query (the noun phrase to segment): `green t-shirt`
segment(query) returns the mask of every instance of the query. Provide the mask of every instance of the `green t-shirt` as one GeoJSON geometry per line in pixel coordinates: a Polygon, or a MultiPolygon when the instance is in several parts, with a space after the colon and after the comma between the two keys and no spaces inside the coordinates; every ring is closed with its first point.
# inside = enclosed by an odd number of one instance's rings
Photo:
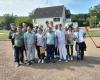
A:
{"type": "Polygon", "coordinates": [[[52,32],[49,33],[48,31],[46,34],[46,44],[49,44],[54,45],[55,43],[55,34],[52,30],[52,32]]]}
{"type": "Polygon", "coordinates": [[[24,42],[24,38],[23,33],[17,34],[19,33],[15,33],[13,36],[14,42],[14,46],[21,47],[23,46],[24,42]]]}

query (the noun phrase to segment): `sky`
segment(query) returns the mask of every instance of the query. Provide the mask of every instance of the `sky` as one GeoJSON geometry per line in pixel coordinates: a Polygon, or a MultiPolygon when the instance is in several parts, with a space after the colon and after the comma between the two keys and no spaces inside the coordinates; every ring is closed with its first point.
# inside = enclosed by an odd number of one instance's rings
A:
{"type": "Polygon", "coordinates": [[[100,4],[100,0],[0,0],[0,16],[1,16],[8,13],[11,14],[13,13],[14,15],[21,16],[28,16],[30,12],[36,8],[41,7],[52,6],[63,5],[68,9],[70,10],[72,14],[89,13],[88,12],[90,7],[92,7],[96,5],[96,4],[100,4]]]}

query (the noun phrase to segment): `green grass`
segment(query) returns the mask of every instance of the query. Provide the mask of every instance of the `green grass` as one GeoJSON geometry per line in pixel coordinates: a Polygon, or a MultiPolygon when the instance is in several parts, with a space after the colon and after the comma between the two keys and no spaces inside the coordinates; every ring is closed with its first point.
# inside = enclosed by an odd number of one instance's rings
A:
{"type": "Polygon", "coordinates": [[[10,40],[8,38],[8,32],[10,31],[6,30],[0,30],[0,41],[10,40]]]}
{"type": "MultiPolygon", "coordinates": [[[[93,37],[100,37],[100,30],[93,30],[89,32],[89,34],[93,37]]],[[[88,34],[86,35],[89,36],[88,34]]]]}

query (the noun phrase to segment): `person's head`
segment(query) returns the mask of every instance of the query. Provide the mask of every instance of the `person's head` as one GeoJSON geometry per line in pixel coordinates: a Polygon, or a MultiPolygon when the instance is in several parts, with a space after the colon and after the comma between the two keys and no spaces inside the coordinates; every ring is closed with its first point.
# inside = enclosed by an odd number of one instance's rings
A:
{"type": "Polygon", "coordinates": [[[45,22],[47,26],[49,26],[49,22],[47,21],[45,22]]]}
{"type": "Polygon", "coordinates": [[[17,26],[17,32],[20,33],[22,32],[20,25],[18,28],[17,26]]]}
{"type": "Polygon", "coordinates": [[[68,29],[70,31],[74,30],[73,29],[73,27],[69,26],[68,29]]]}
{"type": "Polygon", "coordinates": [[[10,24],[11,30],[15,30],[16,28],[15,24],[13,23],[10,24]]]}
{"type": "Polygon", "coordinates": [[[27,32],[31,33],[32,29],[32,27],[30,26],[27,27],[27,32]]]}
{"type": "Polygon", "coordinates": [[[22,25],[22,27],[27,27],[27,23],[25,22],[23,22],[22,25]]]}
{"type": "Polygon", "coordinates": [[[42,33],[42,29],[40,28],[39,27],[37,31],[40,35],[42,33]]]}
{"type": "Polygon", "coordinates": [[[51,32],[52,30],[51,26],[50,28],[49,26],[47,29],[48,32],[51,32]]]}
{"type": "Polygon", "coordinates": [[[51,27],[55,26],[53,25],[53,21],[50,22],[51,27]]]}
{"type": "Polygon", "coordinates": [[[57,30],[58,29],[58,25],[56,23],[55,29],[57,30]]]}
{"type": "Polygon", "coordinates": [[[68,27],[65,27],[65,31],[68,31],[68,27]]]}
{"type": "Polygon", "coordinates": [[[62,24],[59,24],[58,29],[61,30],[62,28],[62,24]]]}

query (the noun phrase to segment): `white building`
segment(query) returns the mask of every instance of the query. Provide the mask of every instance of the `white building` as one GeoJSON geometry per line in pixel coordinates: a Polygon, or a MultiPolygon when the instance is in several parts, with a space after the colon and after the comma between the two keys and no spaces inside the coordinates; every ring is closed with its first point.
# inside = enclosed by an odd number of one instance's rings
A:
{"type": "Polygon", "coordinates": [[[61,6],[54,6],[50,7],[38,8],[34,11],[33,20],[33,24],[38,24],[44,26],[42,27],[46,27],[46,26],[45,22],[48,21],[50,22],[53,21],[55,27],[56,24],[63,24],[64,25],[66,20],[65,13],[65,8],[62,4],[61,6]]]}

